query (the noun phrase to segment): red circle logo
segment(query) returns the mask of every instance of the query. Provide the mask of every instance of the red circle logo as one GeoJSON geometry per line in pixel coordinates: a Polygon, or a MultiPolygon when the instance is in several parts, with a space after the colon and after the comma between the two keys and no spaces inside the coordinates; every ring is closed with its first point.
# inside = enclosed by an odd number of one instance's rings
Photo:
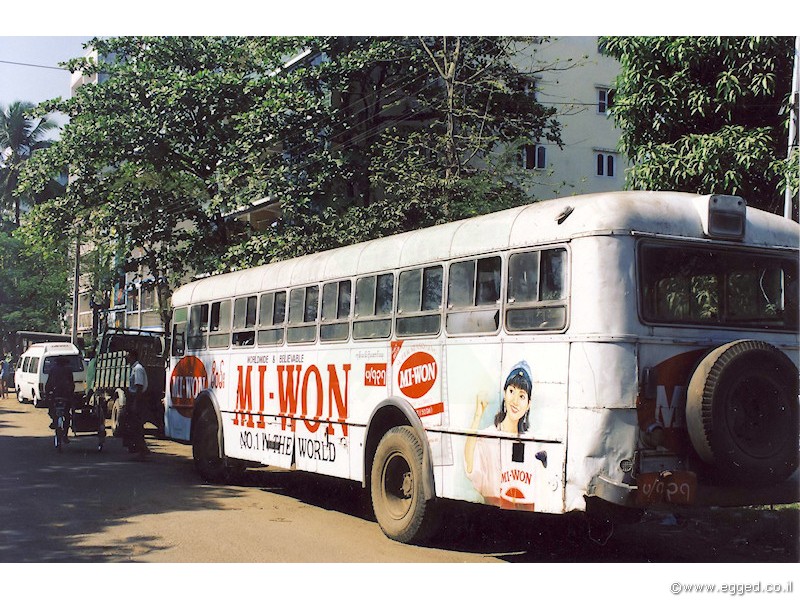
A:
{"type": "Polygon", "coordinates": [[[424,352],[416,352],[407,358],[401,366],[398,372],[398,384],[402,393],[408,397],[415,399],[420,398],[430,391],[436,381],[438,374],[438,369],[437,364],[433,356],[424,352]]]}
{"type": "Polygon", "coordinates": [[[170,383],[170,394],[172,406],[176,408],[180,414],[187,417],[191,416],[195,399],[200,392],[208,387],[208,379],[206,370],[202,361],[193,356],[186,356],[177,363],[171,374],[170,383]]]}

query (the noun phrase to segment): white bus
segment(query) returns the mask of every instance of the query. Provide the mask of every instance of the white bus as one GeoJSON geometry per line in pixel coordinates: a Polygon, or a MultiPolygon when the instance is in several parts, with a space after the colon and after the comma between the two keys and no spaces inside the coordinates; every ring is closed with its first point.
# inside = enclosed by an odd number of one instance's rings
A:
{"type": "Polygon", "coordinates": [[[516,510],[561,513],[616,506],[635,509],[654,504],[770,503],[798,465],[798,224],[749,207],[739,197],[655,192],[621,192],[556,199],[192,282],[175,291],[165,423],[167,436],[192,443],[195,466],[205,480],[222,481],[249,465],[273,465],[356,480],[369,489],[376,518],[387,537],[407,543],[422,540],[435,529],[437,497],[489,504],[516,510]]]}

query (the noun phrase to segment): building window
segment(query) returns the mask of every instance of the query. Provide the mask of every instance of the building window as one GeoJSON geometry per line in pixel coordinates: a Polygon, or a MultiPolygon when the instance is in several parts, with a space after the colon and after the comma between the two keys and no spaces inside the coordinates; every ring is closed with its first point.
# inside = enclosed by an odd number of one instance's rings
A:
{"type": "Polygon", "coordinates": [[[128,288],[126,299],[126,310],[128,313],[135,312],[139,312],[139,292],[137,288],[133,286],[128,288]]]}
{"type": "Polygon", "coordinates": [[[609,110],[613,105],[614,92],[611,88],[599,87],[597,90],[597,110],[598,114],[608,114],[609,110]]]}
{"type": "Polygon", "coordinates": [[[604,153],[600,152],[596,154],[596,175],[600,176],[613,177],[615,176],[615,155],[610,153],[604,153]]]}
{"type": "Polygon", "coordinates": [[[542,145],[524,145],[522,151],[522,165],[526,170],[537,169],[546,169],[546,147],[542,145]]]}

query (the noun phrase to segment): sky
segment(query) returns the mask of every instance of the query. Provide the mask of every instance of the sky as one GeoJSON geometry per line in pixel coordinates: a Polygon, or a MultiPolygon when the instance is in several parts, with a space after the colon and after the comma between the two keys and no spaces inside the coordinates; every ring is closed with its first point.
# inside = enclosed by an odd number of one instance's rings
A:
{"type": "Polygon", "coordinates": [[[70,96],[70,72],[58,68],[58,64],[72,58],[81,57],[84,52],[82,45],[91,37],[67,36],[37,36],[29,37],[0,35],[0,105],[7,106],[12,102],[19,100],[37,103],[60,96],[65,98],[70,96]]]}
{"type": "MultiPolygon", "coordinates": [[[[795,35],[792,19],[776,20],[771,11],[748,11],[746,17],[733,11],[720,11],[717,2],[699,3],[695,0],[671,0],[671,11],[659,11],[656,19],[652,7],[637,0],[616,0],[613,10],[597,9],[603,5],[590,0],[569,0],[569,12],[557,4],[492,0],[490,11],[487,4],[474,5],[446,0],[404,0],[402,11],[392,10],[390,19],[385,12],[377,11],[374,0],[346,0],[336,3],[325,0],[305,0],[302,15],[290,7],[244,0],[225,0],[225,11],[214,11],[213,19],[201,10],[189,12],[178,2],[170,3],[163,0],[138,0],[135,11],[123,5],[124,14],[109,12],[107,3],[94,0],[74,0],[67,15],[63,4],[51,0],[37,0],[35,14],[48,14],[47,20],[35,18],[26,2],[5,3],[0,18],[0,106],[18,100],[37,102],[69,94],[70,73],[57,68],[59,62],[84,55],[82,44],[96,35],[273,35],[370,34],[375,35],[460,34],[524,35],[719,34],[751,35],[760,33],[795,35]]],[[[782,3],[782,0],[761,0],[760,6],[782,3]]]]}

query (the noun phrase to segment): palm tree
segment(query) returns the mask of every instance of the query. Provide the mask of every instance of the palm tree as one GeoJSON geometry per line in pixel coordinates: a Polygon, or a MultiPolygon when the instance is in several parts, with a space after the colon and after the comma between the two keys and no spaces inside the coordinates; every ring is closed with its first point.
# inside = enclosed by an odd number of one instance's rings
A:
{"type": "Polygon", "coordinates": [[[34,151],[49,146],[51,141],[46,138],[47,133],[58,126],[46,117],[34,118],[29,116],[34,107],[31,102],[17,101],[12,103],[6,108],[0,106],[0,207],[9,208],[13,206],[16,226],[20,225],[20,206],[21,198],[16,192],[20,169],[22,165],[34,151]]]}

